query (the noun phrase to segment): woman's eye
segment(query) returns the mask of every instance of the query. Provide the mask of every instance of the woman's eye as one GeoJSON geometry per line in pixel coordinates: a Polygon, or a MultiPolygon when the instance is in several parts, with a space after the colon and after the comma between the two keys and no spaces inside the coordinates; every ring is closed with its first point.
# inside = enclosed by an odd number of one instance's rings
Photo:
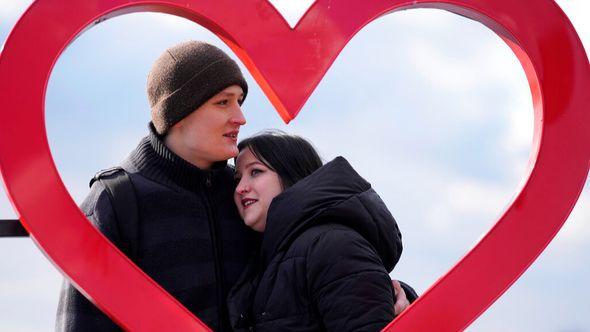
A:
{"type": "Polygon", "coordinates": [[[221,100],[216,103],[216,104],[221,105],[226,105],[230,102],[226,99],[222,100],[221,100]]]}
{"type": "Polygon", "coordinates": [[[256,169],[252,169],[251,172],[251,176],[253,176],[253,177],[258,175],[258,174],[262,173],[262,170],[256,169]]]}

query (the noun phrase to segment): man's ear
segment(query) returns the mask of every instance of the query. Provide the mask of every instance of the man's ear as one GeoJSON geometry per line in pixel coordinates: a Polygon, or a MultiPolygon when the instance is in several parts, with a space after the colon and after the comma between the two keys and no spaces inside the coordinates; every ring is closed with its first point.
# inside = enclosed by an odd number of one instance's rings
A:
{"type": "Polygon", "coordinates": [[[168,131],[168,132],[173,128],[182,128],[184,124],[184,122],[186,118],[186,117],[182,119],[173,125],[172,125],[168,131]]]}

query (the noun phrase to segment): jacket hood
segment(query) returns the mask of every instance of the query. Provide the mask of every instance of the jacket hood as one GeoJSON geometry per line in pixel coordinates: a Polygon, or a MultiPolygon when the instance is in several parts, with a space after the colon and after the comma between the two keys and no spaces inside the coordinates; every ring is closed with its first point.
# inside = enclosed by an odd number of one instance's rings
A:
{"type": "Polygon", "coordinates": [[[391,271],[399,259],[402,250],[401,236],[395,220],[382,200],[372,188],[370,184],[359,175],[343,157],[338,157],[332,161],[326,164],[273,199],[269,208],[266,227],[263,237],[261,253],[262,264],[266,266],[278,252],[286,248],[304,231],[314,226],[329,223],[344,225],[356,231],[368,241],[374,247],[388,271],[391,271]]]}

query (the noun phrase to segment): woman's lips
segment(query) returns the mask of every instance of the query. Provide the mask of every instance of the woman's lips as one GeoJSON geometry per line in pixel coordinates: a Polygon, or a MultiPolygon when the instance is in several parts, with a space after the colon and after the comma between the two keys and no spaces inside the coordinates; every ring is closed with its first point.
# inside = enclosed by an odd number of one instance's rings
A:
{"type": "Polygon", "coordinates": [[[253,204],[257,202],[259,200],[248,198],[244,198],[246,199],[242,199],[241,203],[242,203],[243,208],[246,209],[252,205],[253,204]]]}

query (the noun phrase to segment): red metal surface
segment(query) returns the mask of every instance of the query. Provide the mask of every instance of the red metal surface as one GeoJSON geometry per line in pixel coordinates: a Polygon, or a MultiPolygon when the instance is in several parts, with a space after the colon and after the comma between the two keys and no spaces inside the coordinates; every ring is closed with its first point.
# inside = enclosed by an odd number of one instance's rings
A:
{"type": "Polygon", "coordinates": [[[79,286],[100,307],[123,326],[132,330],[208,330],[203,324],[145,275],[89,224],[69,195],[59,176],[50,153],[44,123],[44,97],[46,85],[53,65],[63,50],[82,31],[101,19],[131,12],[147,11],[171,13],[197,22],[220,36],[236,53],[247,66],[286,122],[293,119],[346,43],[366,24],[391,11],[407,8],[429,7],[449,10],[482,22],[501,36],[512,48],[524,67],[530,84],[535,106],[535,137],[529,177],[513,202],[485,237],[415,303],[387,328],[405,331],[453,331],[463,329],[476,318],[520,276],[544,249],[566,220],[582,189],[590,164],[590,66],[578,36],[564,14],[552,0],[511,1],[506,0],[407,1],[381,0],[362,2],[318,0],[293,31],[274,8],[264,0],[160,0],[148,1],[126,0],[37,0],[20,19],[8,39],[0,58],[0,86],[2,105],[0,112],[0,165],[5,185],[15,208],[35,241],[59,269],[79,286]]]}

